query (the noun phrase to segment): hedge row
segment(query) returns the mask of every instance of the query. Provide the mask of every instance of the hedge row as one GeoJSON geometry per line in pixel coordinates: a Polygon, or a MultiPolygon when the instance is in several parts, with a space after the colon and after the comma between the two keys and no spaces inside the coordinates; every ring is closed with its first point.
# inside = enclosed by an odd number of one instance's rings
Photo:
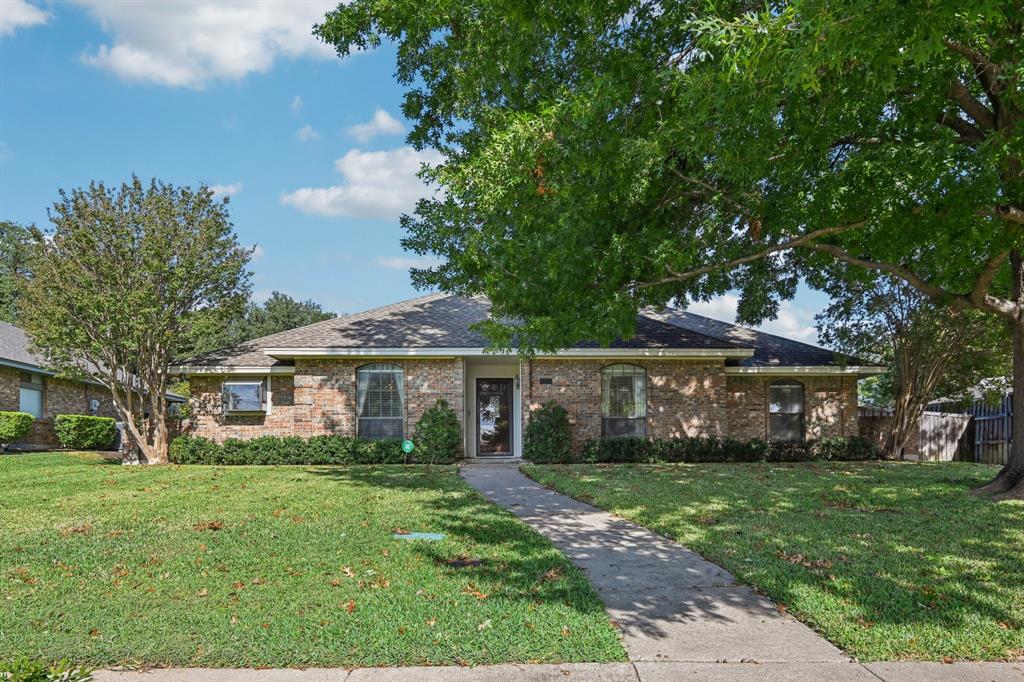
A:
{"type": "Polygon", "coordinates": [[[34,418],[31,414],[22,412],[0,411],[0,449],[25,437],[30,431],[34,418]]]}
{"type": "Polygon", "coordinates": [[[621,438],[597,438],[586,441],[579,457],[567,459],[559,451],[554,458],[537,451],[523,452],[524,459],[541,464],[565,463],[569,461],[595,464],[618,463],[658,464],[681,462],[691,463],[712,462],[795,462],[876,460],[881,458],[882,452],[877,444],[864,437],[842,438],[838,437],[804,441],[720,438],[706,437],[655,439],[625,437],[621,438]]]}
{"type": "Polygon", "coordinates": [[[589,440],[584,444],[581,460],[590,463],[672,463],[855,461],[880,459],[881,449],[869,439],[859,437],[835,437],[804,441],[767,441],[759,439],[744,441],[729,438],[699,437],[685,437],[668,439],[619,438],[589,440]]]}
{"type": "Polygon", "coordinates": [[[307,439],[296,437],[262,436],[250,440],[228,439],[221,444],[203,437],[179,436],[173,440],[169,449],[169,461],[179,464],[264,465],[389,464],[415,463],[446,464],[454,462],[461,454],[462,438],[458,417],[445,400],[439,400],[424,413],[414,427],[414,453],[403,453],[401,439],[374,440],[330,435],[317,436],[307,439]]]}

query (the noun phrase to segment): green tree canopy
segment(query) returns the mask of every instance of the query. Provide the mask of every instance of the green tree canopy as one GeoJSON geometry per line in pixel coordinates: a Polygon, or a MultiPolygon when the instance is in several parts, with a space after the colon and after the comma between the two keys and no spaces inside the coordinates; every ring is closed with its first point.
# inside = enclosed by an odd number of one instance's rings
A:
{"type": "MultiPolygon", "coordinates": [[[[752,323],[775,314],[779,301],[793,295],[801,275],[810,279],[837,262],[898,277],[941,304],[984,311],[1016,326],[1019,433],[1024,431],[1024,281],[1019,250],[1024,244],[1022,37],[1024,11],[1018,2],[991,0],[927,3],[804,0],[760,5],[736,2],[567,2],[358,0],[331,13],[316,32],[343,55],[390,40],[398,42],[397,77],[409,87],[402,111],[415,122],[410,141],[442,150],[445,162],[425,174],[444,190],[405,219],[408,249],[442,256],[444,265],[413,272],[416,283],[455,292],[489,294],[495,316],[523,319],[516,331],[494,321],[487,329],[498,346],[551,349],[585,338],[603,341],[630,334],[638,307],[707,298],[734,288],[741,292],[740,318],[752,323]]],[[[1024,495],[1024,439],[1018,439],[1012,458],[990,490],[1024,495]]]]}
{"type": "Polygon", "coordinates": [[[235,317],[249,296],[249,274],[246,268],[251,252],[237,243],[228,217],[226,201],[216,201],[208,188],[177,187],[154,180],[146,186],[135,176],[117,190],[95,182],[84,188],[61,193],[49,214],[54,227],[46,233],[33,229],[30,276],[23,281],[19,303],[19,320],[51,366],[67,374],[86,375],[110,388],[115,406],[148,463],[167,462],[166,400],[171,354],[192,327],[235,317]]]}
{"type": "Polygon", "coordinates": [[[10,221],[0,221],[0,321],[17,323],[18,280],[28,274],[28,259],[30,236],[30,229],[10,221]]]}

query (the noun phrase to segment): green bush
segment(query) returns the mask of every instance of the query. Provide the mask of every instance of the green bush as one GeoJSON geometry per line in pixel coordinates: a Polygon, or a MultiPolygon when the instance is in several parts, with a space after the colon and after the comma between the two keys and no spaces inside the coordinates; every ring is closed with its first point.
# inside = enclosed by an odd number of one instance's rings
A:
{"type": "Polygon", "coordinates": [[[93,678],[91,672],[84,668],[73,667],[66,659],[51,665],[45,662],[22,657],[9,661],[0,661],[0,680],[11,682],[90,682],[93,678]]]}
{"type": "Polygon", "coordinates": [[[549,401],[531,413],[523,437],[523,458],[534,463],[566,463],[572,461],[571,441],[572,437],[567,411],[555,401],[549,401]]]}
{"type": "Polygon", "coordinates": [[[62,447],[81,450],[98,450],[108,448],[115,440],[117,433],[116,421],[112,418],[83,415],[56,415],[54,426],[57,438],[62,447]]]}
{"type": "Polygon", "coordinates": [[[174,439],[170,445],[169,460],[176,464],[262,465],[389,464],[400,464],[406,460],[399,440],[369,440],[347,437],[326,435],[311,438],[307,440],[297,437],[263,436],[249,440],[229,439],[219,444],[203,437],[181,436],[174,439]]]}
{"type": "Polygon", "coordinates": [[[431,464],[445,464],[454,462],[459,457],[462,443],[462,432],[458,416],[445,400],[439,399],[434,406],[425,411],[415,425],[413,439],[415,446],[414,456],[416,461],[431,464]]]}
{"type": "Polygon", "coordinates": [[[881,453],[877,446],[866,438],[828,438],[816,441],[768,441],[753,439],[745,442],[729,438],[722,439],[711,437],[686,437],[667,439],[629,438],[590,439],[584,444],[582,460],[589,463],[694,463],[717,462],[796,462],[821,460],[852,461],[878,459],[881,453]]]}
{"type": "Polygon", "coordinates": [[[30,431],[34,418],[30,413],[18,412],[0,411],[0,449],[4,448],[8,445],[24,438],[30,431]]]}

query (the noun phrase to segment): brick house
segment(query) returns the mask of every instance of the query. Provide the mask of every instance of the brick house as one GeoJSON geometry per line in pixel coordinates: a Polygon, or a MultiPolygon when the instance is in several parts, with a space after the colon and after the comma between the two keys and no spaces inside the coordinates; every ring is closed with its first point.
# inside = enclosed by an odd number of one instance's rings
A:
{"type": "Polygon", "coordinates": [[[588,438],[634,435],[658,438],[705,435],[739,438],[813,438],[857,435],[857,380],[882,368],[859,366],[820,348],[673,309],[639,315],[635,337],[602,347],[590,343],[531,359],[485,352],[487,341],[470,326],[488,317],[489,305],[485,299],[434,294],[276,334],[196,358],[174,370],[191,378],[191,434],[219,441],[268,435],[311,437],[322,433],[385,439],[410,437],[418,417],[439,398],[447,400],[462,420],[466,456],[520,456],[523,429],[531,410],[551,399],[561,403],[569,412],[577,444],[588,438]]]}
{"type": "MultiPolygon", "coordinates": [[[[95,381],[75,381],[59,377],[47,369],[43,360],[30,350],[30,341],[23,329],[11,324],[0,321],[0,411],[17,411],[29,413],[36,417],[29,434],[26,438],[11,445],[11,450],[51,449],[58,445],[54,425],[54,418],[60,414],[81,414],[119,418],[109,390],[95,381]]],[[[182,397],[170,393],[167,399],[173,402],[184,402],[182,397]]]]}

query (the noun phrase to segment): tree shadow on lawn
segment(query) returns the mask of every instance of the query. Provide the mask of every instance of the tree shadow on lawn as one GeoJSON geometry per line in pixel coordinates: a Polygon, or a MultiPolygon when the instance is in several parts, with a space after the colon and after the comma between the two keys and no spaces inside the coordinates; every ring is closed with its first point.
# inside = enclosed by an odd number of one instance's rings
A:
{"type": "Polygon", "coordinates": [[[310,473],[348,485],[391,488],[440,493],[421,503],[437,521],[436,527],[407,529],[419,532],[443,532],[451,539],[481,548],[478,556],[453,555],[447,543],[418,540],[396,541],[412,543],[412,550],[447,574],[457,574],[459,578],[473,584],[501,584],[501,595],[526,600],[532,603],[562,604],[580,613],[606,619],[602,603],[597,599],[584,575],[544,538],[510,513],[491,503],[459,479],[449,466],[414,468],[399,465],[392,467],[346,467],[309,469],[310,473]],[[479,558],[483,561],[462,567],[450,565],[451,560],[479,558]]]}
{"type": "Polygon", "coordinates": [[[978,620],[987,621],[992,648],[1021,646],[1022,604],[1024,593],[1024,548],[1021,544],[1021,505],[997,504],[970,496],[967,491],[987,472],[955,468],[945,477],[918,465],[850,464],[836,466],[770,465],[754,470],[748,465],[703,465],[692,467],[646,467],[645,485],[639,487],[625,467],[614,476],[575,476],[576,483],[604,508],[625,510],[626,516],[660,533],[679,539],[822,627],[826,601],[834,600],[848,626],[865,629],[882,624],[921,632],[936,628],[950,632],[971,628],[978,631],[978,620]],[[749,477],[738,485],[735,476],[749,477]]]}

